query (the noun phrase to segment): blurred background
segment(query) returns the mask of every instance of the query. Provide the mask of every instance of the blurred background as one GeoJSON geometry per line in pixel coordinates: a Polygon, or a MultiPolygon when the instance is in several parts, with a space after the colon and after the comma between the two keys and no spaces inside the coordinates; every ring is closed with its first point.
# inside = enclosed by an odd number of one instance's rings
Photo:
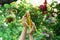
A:
{"type": "MultiPolygon", "coordinates": [[[[33,20],[34,23],[35,21],[36,29],[33,35],[34,39],[35,40],[60,40],[60,30],[59,32],[60,28],[60,0],[0,0],[0,36],[1,40],[18,40],[19,37],[23,29],[23,26],[21,20],[22,16],[27,12],[25,11],[30,11],[30,15],[32,20],[33,20]]],[[[26,40],[28,40],[28,34],[26,37],[26,40]]],[[[28,30],[29,32],[29,29],[28,30]]]]}

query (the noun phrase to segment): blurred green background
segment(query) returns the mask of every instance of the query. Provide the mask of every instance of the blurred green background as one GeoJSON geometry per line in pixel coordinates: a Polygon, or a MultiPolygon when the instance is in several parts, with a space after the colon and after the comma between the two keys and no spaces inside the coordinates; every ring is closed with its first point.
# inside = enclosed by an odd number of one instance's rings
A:
{"type": "MultiPolygon", "coordinates": [[[[34,7],[32,4],[26,2],[26,0],[21,0],[18,4],[18,1],[14,0],[9,1],[7,0],[8,1],[4,0],[3,1],[1,0],[0,3],[0,38],[1,36],[3,40],[18,40],[18,39],[20,35],[22,30],[23,30],[23,26],[21,20],[22,17],[26,12],[27,11],[29,10],[31,15],[30,15],[32,20],[33,20],[34,23],[35,21],[36,29],[33,35],[34,39],[35,40],[60,40],[60,2],[59,5],[57,1],[52,1],[51,5],[50,3],[49,5],[48,3],[43,5],[37,6],[34,7]]],[[[28,34],[26,37],[26,40],[28,40],[28,34]]]]}

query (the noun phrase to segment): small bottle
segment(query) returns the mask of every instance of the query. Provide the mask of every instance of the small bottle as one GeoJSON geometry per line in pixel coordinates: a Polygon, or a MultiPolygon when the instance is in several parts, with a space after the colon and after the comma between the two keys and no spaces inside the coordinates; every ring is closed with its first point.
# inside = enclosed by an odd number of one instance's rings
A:
{"type": "Polygon", "coordinates": [[[26,12],[27,22],[30,28],[32,27],[32,22],[31,17],[29,11],[26,12]]]}

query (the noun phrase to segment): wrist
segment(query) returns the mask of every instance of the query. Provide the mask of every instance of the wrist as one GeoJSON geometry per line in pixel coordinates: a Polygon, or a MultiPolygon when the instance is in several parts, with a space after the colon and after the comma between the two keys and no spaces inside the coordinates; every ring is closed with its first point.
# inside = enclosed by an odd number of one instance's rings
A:
{"type": "Polygon", "coordinates": [[[24,26],[24,28],[27,28],[27,26],[24,26]]]}
{"type": "Polygon", "coordinates": [[[32,36],[33,34],[28,33],[30,34],[27,35],[32,36]]]}
{"type": "Polygon", "coordinates": [[[27,27],[22,27],[25,29],[27,29],[27,27]]]}

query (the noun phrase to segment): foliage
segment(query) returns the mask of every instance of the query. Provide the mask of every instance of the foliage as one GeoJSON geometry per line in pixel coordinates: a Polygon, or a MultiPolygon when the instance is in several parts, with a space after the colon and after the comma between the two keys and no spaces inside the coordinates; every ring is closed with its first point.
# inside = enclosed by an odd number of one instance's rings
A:
{"type": "MultiPolygon", "coordinates": [[[[46,11],[43,11],[40,9],[40,7],[36,6],[36,7],[33,7],[33,5],[32,4],[28,4],[24,0],[18,4],[16,2],[13,2],[9,4],[4,4],[4,6],[0,6],[0,37],[2,37],[3,38],[3,40],[8,40],[9,39],[9,40],[18,40],[18,38],[20,36],[23,27],[22,27],[21,19],[22,17],[26,13],[26,11],[28,11],[29,10],[31,15],[31,19],[35,22],[36,25],[36,31],[35,31],[33,36],[34,36],[34,40],[60,40],[60,36],[58,36],[60,34],[59,28],[60,28],[59,22],[60,23],[60,16],[59,15],[60,15],[60,4],[57,4],[57,2],[52,2],[52,4],[51,5],[47,4],[47,10],[46,11]],[[10,21],[7,21],[8,19],[7,18],[12,18],[12,19],[10,19],[10,21]],[[13,21],[12,20],[13,19],[13,21]],[[55,5],[56,4],[56,5],[55,5]],[[47,11],[47,12],[46,11],[47,11]],[[43,13],[44,12],[44,13],[43,13]],[[45,12],[46,12],[46,13],[45,12]],[[45,14],[44,14],[45,13],[45,14]]],[[[28,40],[28,36],[26,38],[28,40]]]]}

